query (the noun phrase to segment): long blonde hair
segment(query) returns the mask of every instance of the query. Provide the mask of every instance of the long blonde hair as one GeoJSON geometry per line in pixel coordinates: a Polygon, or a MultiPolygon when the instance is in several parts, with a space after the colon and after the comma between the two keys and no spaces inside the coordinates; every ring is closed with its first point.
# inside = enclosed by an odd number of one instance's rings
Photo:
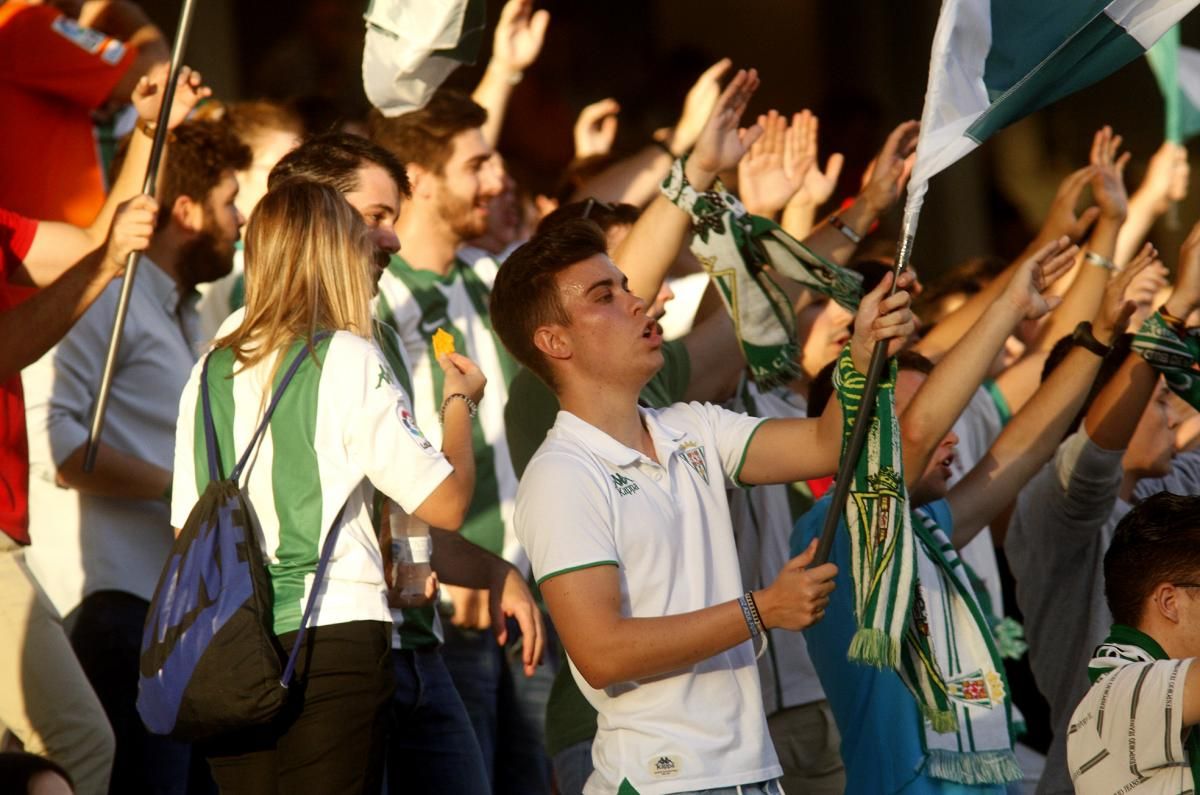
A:
{"type": "Polygon", "coordinates": [[[239,328],[214,343],[217,348],[231,347],[242,370],[251,367],[304,338],[311,344],[313,335],[320,330],[344,330],[369,339],[372,333],[371,301],[373,292],[375,250],[365,223],[339,192],[328,186],[305,180],[291,180],[268,192],[253,210],[245,231],[245,316],[239,328]]]}

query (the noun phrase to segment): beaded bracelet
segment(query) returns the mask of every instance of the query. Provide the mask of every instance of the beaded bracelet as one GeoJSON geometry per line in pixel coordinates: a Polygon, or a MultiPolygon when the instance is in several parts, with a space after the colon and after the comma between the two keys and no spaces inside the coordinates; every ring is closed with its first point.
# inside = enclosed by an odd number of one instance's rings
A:
{"type": "Polygon", "coordinates": [[[478,404],[465,394],[461,393],[453,393],[446,396],[442,402],[439,413],[439,420],[443,425],[446,408],[452,400],[460,399],[465,402],[468,408],[469,417],[473,419],[476,415],[478,410],[478,404]]]}

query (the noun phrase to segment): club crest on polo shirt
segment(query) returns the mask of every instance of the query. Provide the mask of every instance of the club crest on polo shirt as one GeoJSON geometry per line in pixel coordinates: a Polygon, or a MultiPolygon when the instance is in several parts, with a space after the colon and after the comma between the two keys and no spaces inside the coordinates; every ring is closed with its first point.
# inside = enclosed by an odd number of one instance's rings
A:
{"type": "Polygon", "coordinates": [[[640,488],[634,480],[618,473],[610,473],[610,477],[614,486],[620,496],[628,496],[639,491],[640,488]]]}
{"type": "Polygon", "coordinates": [[[708,484],[709,480],[707,465],[704,447],[695,442],[685,442],[677,453],[681,460],[686,464],[708,484]]]}
{"type": "Polygon", "coordinates": [[[416,422],[412,414],[404,407],[400,407],[400,418],[403,426],[412,438],[423,450],[433,452],[433,446],[423,434],[416,422]]]}
{"type": "Polygon", "coordinates": [[[678,754],[657,754],[648,761],[647,768],[650,775],[657,779],[671,778],[679,775],[682,771],[682,760],[678,754]]]}

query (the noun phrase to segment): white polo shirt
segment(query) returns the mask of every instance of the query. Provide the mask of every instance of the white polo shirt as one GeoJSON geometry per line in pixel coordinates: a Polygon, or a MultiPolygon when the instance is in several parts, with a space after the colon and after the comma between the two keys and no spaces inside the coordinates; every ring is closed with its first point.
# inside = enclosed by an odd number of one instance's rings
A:
{"type": "MultiPolygon", "coordinates": [[[[761,420],[707,404],[693,403],[641,411],[661,466],[566,411],[560,411],[553,428],[528,465],[516,497],[515,526],[539,582],[569,571],[599,565],[615,565],[619,568],[622,616],[650,618],[686,613],[738,598],[743,590],[725,490],[727,479],[735,482],[749,443],[761,420]]],[[[764,716],[754,651],[749,641],[686,669],[643,681],[619,683],[603,690],[591,689],[572,662],[572,672],[584,696],[598,711],[598,730],[593,746],[594,771],[584,789],[585,794],[613,793],[626,784],[642,795],[708,789],[770,780],[781,775],[764,716]]]]}

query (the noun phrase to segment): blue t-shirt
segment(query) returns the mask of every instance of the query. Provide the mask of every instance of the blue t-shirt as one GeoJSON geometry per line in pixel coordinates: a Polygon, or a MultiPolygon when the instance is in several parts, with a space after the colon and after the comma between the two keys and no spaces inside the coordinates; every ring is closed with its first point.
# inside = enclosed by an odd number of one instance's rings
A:
{"type": "MultiPolygon", "coordinates": [[[[839,526],[830,559],[839,569],[824,619],[804,632],[808,650],[841,733],[841,753],[846,769],[846,795],[974,795],[1006,793],[1004,785],[963,785],[932,778],[920,772],[925,760],[922,719],[916,701],[895,672],[847,661],[848,648],[857,628],[854,606],[849,535],[843,520],[839,526]]],[[[792,556],[801,553],[821,531],[832,497],[827,494],[797,521],[791,540],[792,556]]],[[[918,508],[932,517],[948,535],[952,530],[952,519],[948,503],[943,499],[918,508]]]]}

